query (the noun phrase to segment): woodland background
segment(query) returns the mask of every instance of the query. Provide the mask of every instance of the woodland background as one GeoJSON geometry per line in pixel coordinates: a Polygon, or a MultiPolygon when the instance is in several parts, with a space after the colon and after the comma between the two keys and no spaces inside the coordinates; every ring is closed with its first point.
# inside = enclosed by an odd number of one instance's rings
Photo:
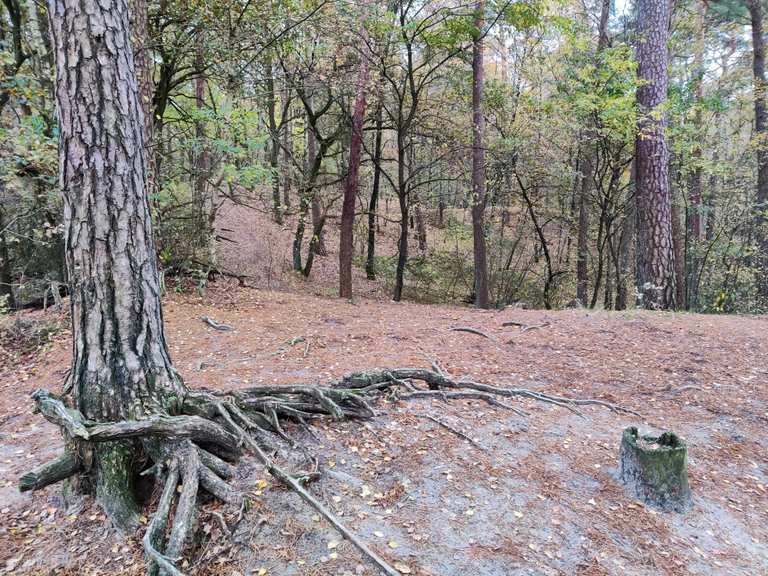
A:
{"type": "MultiPolygon", "coordinates": [[[[558,307],[573,304],[610,309],[634,307],[637,295],[637,227],[633,161],[638,130],[635,13],[631,4],[561,0],[487,3],[479,28],[474,5],[439,1],[411,2],[161,0],[148,2],[146,22],[133,22],[141,92],[151,116],[152,207],[158,251],[166,278],[181,273],[201,290],[215,274],[233,274],[249,285],[274,288],[285,284],[291,268],[311,279],[314,265],[337,240],[352,134],[353,109],[362,78],[366,99],[351,252],[355,268],[378,280],[382,293],[423,302],[474,302],[472,147],[472,43],[483,40],[485,211],[482,232],[487,248],[489,306],[558,307]],[[242,252],[231,232],[231,217],[269,238],[257,261],[240,267],[216,258],[217,251],[242,252]]],[[[764,48],[752,40],[755,6],[763,23],[760,3],[677,1],[671,23],[668,102],[654,114],[666,114],[677,308],[706,312],[761,312],[766,308],[762,294],[764,223],[756,158],[765,148],[764,126],[755,125],[756,106],[764,97],[756,58],[764,48]]],[[[44,2],[3,0],[0,21],[0,289],[4,309],[38,305],[64,292],[62,211],[57,179],[57,130],[53,94],[54,70],[44,2]]]]}

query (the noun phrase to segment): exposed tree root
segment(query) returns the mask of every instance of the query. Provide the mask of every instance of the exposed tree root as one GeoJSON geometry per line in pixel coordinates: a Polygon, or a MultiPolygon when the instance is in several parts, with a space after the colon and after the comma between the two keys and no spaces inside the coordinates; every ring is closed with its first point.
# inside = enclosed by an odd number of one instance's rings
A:
{"type": "Polygon", "coordinates": [[[233,327],[219,322],[207,316],[201,316],[200,318],[202,322],[203,322],[214,329],[220,331],[231,331],[235,329],[233,327]]]}
{"type": "MultiPolygon", "coordinates": [[[[579,407],[592,405],[636,414],[630,410],[599,399],[572,399],[519,388],[506,388],[451,377],[433,360],[433,369],[400,368],[351,374],[328,385],[257,386],[228,392],[206,390],[191,392],[174,404],[175,414],[157,414],[143,419],[106,423],[90,422],[61,399],[41,389],[32,395],[43,417],[61,427],[68,449],[61,457],[23,476],[20,481],[20,490],[36,490],[89,468],[87,453],[97,444],[132,438],[142,443],[152,464],[144,473],[154,473],[162,490],[157,507],[143,539],[151,572],[179,576],[178,562],[188,541],[194,522],[200,488],[225,502],[243,506],[244,497],[227,482],[234,474],[232,463],[245,451],[253,454],[275,479],[298,495],[329,522],[384,574],[394,576],[399,573],[354,534],[324,505],[307,491],[305,484],[316,477],[316,472],[291,474],[278,466],[270,455],[275,449],[275,436],[285,439],[298,448],[283,430],[282,421],[291,420],[306,426],[310,419],[329,417],[335,420],[369,418],[377,415],[374,405],[383,398],[395,402],[421,398],[445,400],[465,399],[480,400],[523,416],[526,412],[501,400],[521,397],[565,408],[580,415],[579,407]]],[[[432,416],[420,414],[475,444],[470,437],[432,416]]]]}
{"type": "Polygon", "coordinates": [[[453,331],[470,333],[471,334],[477,335],[490,340],[495,341],[495,338],[483,331],[470,327],[454,327],[450,329],[453,331]]]}

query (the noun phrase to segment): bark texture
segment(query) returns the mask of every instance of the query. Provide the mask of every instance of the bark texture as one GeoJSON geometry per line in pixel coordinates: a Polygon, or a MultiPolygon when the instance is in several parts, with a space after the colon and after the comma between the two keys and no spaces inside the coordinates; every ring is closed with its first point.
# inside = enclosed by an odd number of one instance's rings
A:
{"type": "Polygon", "coordinates": [[[638,76],[640,84],[637,91],[637,100],[640,116],[636,146],[636,191],[639,227],[638,232],[639,279],[645,307],[651,309],[667,309],[675,307],[675,272],[671,212],[671,198],[669,178],[669,153],[665,133],[667,125],[666,108],[668,80],[668,44],[671,10],[670,0],[640,0],[636,7],[638,32],[637,48],[638,76]]]}
{"type": "MultiPolygon", "coordinates": [[[[98,422],[140,418],[150,413],[172,411],[186,389],[170,362],[163,333],[159,283],[147,193],[147,169],[143,116],[128,33],[129,18],[126,0],[54,0],[49,11],[56,58],[56,93],[61,134],[59,151],[60,177],[64,200],[66,263],[70,287],[73,328],[73,362],[66,389],[72,392],[75,406],[87,419],[98,422]]],[[[93,471],[103,505],[119,524],[131,525],[135,520],[135,509],[130,491],[134,450],[132,444],[112,441],[96,449],[93,471]]]]}

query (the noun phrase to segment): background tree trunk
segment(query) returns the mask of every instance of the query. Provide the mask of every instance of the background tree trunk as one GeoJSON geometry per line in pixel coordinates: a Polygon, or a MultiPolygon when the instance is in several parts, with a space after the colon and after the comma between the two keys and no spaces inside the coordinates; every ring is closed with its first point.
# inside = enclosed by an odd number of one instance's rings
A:
{"type": "MultiPolygon", "coordinates": [[[[352,273],[353,235],[355,208],[355,203],[357,195],[359,169],[361,157],[363,130],[366,106],[366,95],[369,76],[369,64],[367,54],[362,54],[357,82],[356,95],[352,119],[352,130],[349,155],[347,176],[344,191],[341,220],[339,259],[339,297],[344,298],[352,298],[352,273]]],[[[361,33],[365,34],[365,25],[360,25],[361,33]]]]}
{"type": "Polygon", "coordinates": [[[473,43],[473,75],[472,98],[473,123],[472,172],[472,184],[473,196],[472,213],[475,305],[479,308],[489,308],[488,274],[485,235],[485,208],[486,196],[484,143],[483,142],[485,122],[482,107],[483,102],[484,62],[484,50],[483,33],[484,19],[483,15],[484,7],[484,0],[479,0],[475,7],[475,37],[473,43]]]}
{"type": "Polygon", "coordinates": [[[265,66],[267,95],[267,117],[268,129],[270,134],[269,163],[271,168],[273,211],[274,219],[277,224],[283,224],[283,209],[280,191],[280,184],[279,157],[280,146],[279,141],[280,135],[278,131],[275,117],[276,113],[276,101],[274,79],[275,67],[271,59],[268,59],[265,66]]]}
{"type": "MultiPolygon", "coordinates": [[[[590,214],[590,206],[589,199],[592,186],[595,161],[595,144],[593,140],[596,122],[594,118],[590,118],[588,124],[581,162],[579,168],[581,172],[581,185],[579,189],[578,208],[577,263],[577,282],[576,297],[582,305],[586,305],[588,300],[588,287],[589,281],[588,270],[590,214]]],[[[599,55],[609,43],[608,30],[608,23],[610,12],[611,0],[602,0],[598,32],[598,39],[597,50],[595,58],[596,66],[600,65],[599,55]]]]}
{"type": "Polygon", "coordinates": [[[639,213],[638,248],[642,270],[644,306],[650,309],[666,309],[675,307],[675,270],[671,215],[671,203],[669,179],[669,154],[665,134],[667,123],[665,107],[667,97],[668,75],[668,43],[671,9],[669,0],[639,0],[636,7],[638,32],[637,52],[639,86],[637,92],[637,100],[640,111],[639,134],[636,140],[636,195],[639,213]]]}
{"type": "Polygon", "coordinates": [[[194,177],[195,209],[197,216],[195,223],[196,227],[197,244],[196,249],[205,251],[203,258],[209,265],[213,265],[215,260],[215,250],[213,240],[213,204],[209,196],[208,185],[210,162],[206,138],[204,114],[206,108],[205,97],[206,84],[204,52],[200,46],[196,49],[195,64],[197,75],[194,81],[195,95],[195,105],[198,115],[195,124],[194,177]]]}
{"type": "MultiPolygon", "coordinates": [[[[9,309],[15,308],[15,302],[13,288],[13,277],[10,256],[6,240],[5,227],[4,210],[0,204],[0,310],[4,306],[9,309]]],[[[2,183],[0,183],[0,191],[2,188],[2,183]]]]}
{"type": "Polygon", "coordinates": [[[373,165],[374,170],[371,196],[369,205],[368,222],[367,255],[366,260],[366,275],[369,280],[375,280],[376,276],[375,267],[376,217],[376,212],[378,208],[378,204],[381,174],[383,120],[383,110],[380,103],[376,110],[376,120],[373,165]]]}
{"type": "Polygon", "coordinates": [[[406,147],[405,138],[402,133],[398,133],[397,138],[398,192],[398,200],[400,211],[400,233],[398,243],[398,258],[396,268],[393,300],[397,302],[401,301],[404,287],[404,276],[408,258],[408,235],[409,213],[407,184],[405,172],[406,156],[406,147]]]}
{"type": "MultiPolygon", "coordinates": [[[[310,244],[312,246],[311,251],[318,256],[323,256],[327,255],[327,250],[324,242],[323,227],[320,221],[322,217],[323,211],[320,203],[319,192],[315,186],[313,180],[312,185],[310,205],[313,229],[320,231],[318,236],[311,239],[310,244]]],[[[317,140],[311,126],[307,122],[307,174],[311,173],[316,162],[317,152],[317,140]]]]}
{"type": "MultiPolygon", "coordinates": [[[[290,118],[286,119],[283,131],[283,156],[282,167],[283,189],[283,208],[288,211],[291,206],[291,199],[290,199],[292,184],[292,170],[293,148],[293,138],[292,125],[290,118]]],[[[286,86],[286,93],[288,92],[286,86]]]]}
{"type": "MultiPolygon", "coordinates": [[[[56,91],[60,129],[59,163],[64,202],[66,262],[70,286],[73,330],[73,361],[66,388],[73,393],[75,406],[86,418],[98,422],[138,418],[156,412],[171,412],[186,390],[172,366],[164,338],[157,265],[147,193],[147,168],[143,116],[129,37],[128,7],[125,0],[53,0],[50,13],[57,74],[56,91]]],[[[132,491],[133,465],[140,460],[136,445],[128,441],[107,442],[95,449],[92,471],[101,504],[118,525],[128,527],[137,523],[137,511],[132,491]]]]}
{"type": "Polygon", "coordinates": [[[765,214],[768,209],[768,146],[764,140],[766,131],[768,127],[768,113],[766,109],[766,102],[765,43],[763,34],[762,7],[760,0],[747,0],[751,23],[753,46],[754,103],[755,113],[755,139],[757,143],[757,183],[754,224],[757,247],[756,261],[757,275],[757,291],[758,299],[761,305],[768,305],[768,229],[768,219],[765,214]]]}
{"type": "Polygon", "coordinates": [[[155,165],[155,155],[153,146],[154,124],[153,102],[154,90],[153,67],[151,51],[151,41],[148,23],[148,9],[146,0],[129,0],[129,7],[131,46],[133,51],[134,63],[138,85],[140,102],[143,115],[142,125],[144,134],[144,140],[147,151],[147,173],[148,189],[150,197],[155,191],[156,182],[155,165]]]}

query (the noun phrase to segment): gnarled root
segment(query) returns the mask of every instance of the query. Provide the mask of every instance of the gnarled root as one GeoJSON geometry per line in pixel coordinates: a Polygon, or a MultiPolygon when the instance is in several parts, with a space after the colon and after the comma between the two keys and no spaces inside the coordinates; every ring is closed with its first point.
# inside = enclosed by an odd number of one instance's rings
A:
{"type": "Polygon", "coordinates": [[[130,439],[143,448],[152,464],[144,473],[154,472],[163,489],[143,540],[152,574],[182,575],[177,566],[193,526],[200,488],[223,501],[240,506],[244,504],[243,496],[227,482],[235,475],[232,463],[245,451],[254,455],[273,477],[297,494],[327,520],[385,575],[395,576],[399,573],[340,522],[324,505],[307,491],[305,485],[316,473],[292,475],[277,465],[271,455],[275,450],[275,436],[291,441],[280,421],[292,420],[306,426],[308,420],[327,416],[335,420],[376,417],[374,405],[384,397],[397,401],[425,398],[448,400],[474,399],[524,416],[526,412],[503,401],[518,397],[559,406],[581,415],[579,407],[592,405],[636,414],[630,410],[599,399],[572,399],[519,388],[505,388],[468,380],[456,380],[434,363],[432,369],[401,368],[352,374],[329,385],[258,386],[227,392],[205,390],[187,393],[182,402],[176,404],[180,413],[153,415],[139,420],[99,423],[89,421],[59,398],[43,390],[36,391],[33,397],[42,416],[60,427],[69,449],[59,458],[23,476],[20,481],[20,490],[36,490],[78,473],[88,471],[91,465],[83,454],[91,454],[101,446],[130,439]],[[165,538],[170,523],[170,535],[165,538]]]}

